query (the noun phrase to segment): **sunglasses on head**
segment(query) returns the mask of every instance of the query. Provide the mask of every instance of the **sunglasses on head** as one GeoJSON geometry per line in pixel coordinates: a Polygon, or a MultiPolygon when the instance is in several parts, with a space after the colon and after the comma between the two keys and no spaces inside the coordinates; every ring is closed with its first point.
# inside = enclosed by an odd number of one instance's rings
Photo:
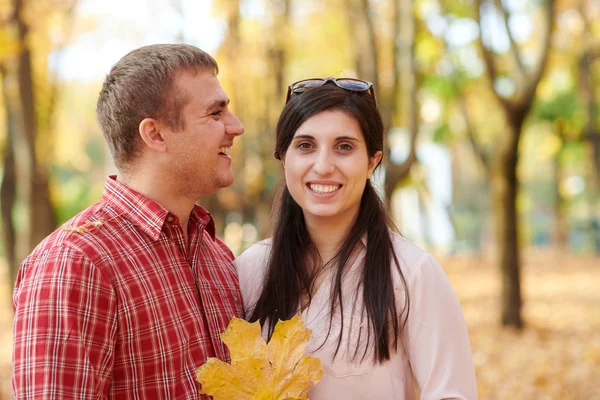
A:
{"type": "Polygon", "coordinates": [[[359,79],[349,78],[312,78],[310,79],[300,80],[289,85],[286,98],[286,105],[292,96],[303,93],[313,88],[322,86],[330,82],[343,89],[350,91],[360,92],[367,91],[376,103],[373,83],[359,79]]]}

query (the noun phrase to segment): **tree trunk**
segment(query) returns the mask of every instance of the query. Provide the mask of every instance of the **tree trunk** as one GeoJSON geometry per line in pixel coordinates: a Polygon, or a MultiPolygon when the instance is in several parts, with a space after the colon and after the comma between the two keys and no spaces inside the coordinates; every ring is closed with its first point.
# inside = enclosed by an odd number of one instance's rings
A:
{"type": "Polygon", "coordinates": [[[376,96],[380,94],[378,71],[378,49],[372,16],[370,4],[369,0],[346,0],[346,6],[349,30],[352,40],[357,77],[371,82],[375,85],[376,96]]]}
{"type": "MultiPolygon", "coordinates": [[[[600,55],[600,51],[595,51],[587,50],[580,59],[580,92],[586,104],[588,117],[585,129],[585,140],[590,144],[590,160],[592,167],[589,174],[588,194],[591,213],[590,218],[591,223],[590,232],[594,242],[596,254],[600,255],[600,210],[600,200],[598,199],[600,196],[600,127],[597,127],[597,105],[595,89],[596,87],[596,81],[593,72],[593,65],[595,61],[600,55]]],[[[589,35],[591,30],[590,23],[587,18],[584,18],[585,24],[584,33],[589,35]]]]}
{"type": "MultiPolygon", "coordinates": [[[[502,15],[511,46],[509,51],[516,61],[510,75],[518,85],[516,93],[510,98],[505,98],[493,89],[493,92],[500,105],[507,122],[507,132],[502,133],[506,141],[506,147],[496,150],[500,157],[494,162],[493,181],[493,207],[496,219],[496,238],[502,277],[501,310],[501,323],[505,326],[523,327],[521,312],[520,269],[518,227],[518,216],[516,204],[519,182],[517,175],[518,149],[524,122],[535,99],[535,93],[547,63],[549,53],[555,14],[555,0],[548,0],[542,48],[536,63],[530,70],[524,71],[520,62],[521,56],[519,48],[511,37],[512,33],[508,28],[508,14],[499,0],[495,0],[496,8],[502,15]]],[[[497,67],[494,53],[484,45],[483,37],[492,34],[482,22],[481,16],[484,0],[476,0],[476,15],[480,28],[479,46],[484,60],[486,74],[492,87],[501,73],[497,67]]]]}
{"type": "Polygon", "coordinates": [[[7,134],[4,152],[3,175],[2,182],[0,186],[0,213],[2,220],[2,231],[7,263],[12,286],[14,286],[19,265],[16,253],[16,233],[12,214],[16,199],[16,172],[14,146],[14,136],[16,132],[15,120],[16,116],[10,104],[10,97],[8,93],[6,69],[0,65],[0,74],[2,81],[2,93],[5,110],[7,134]]]}
{"type": "MultiPolygon", "coordinates": [[[[496,232],[502,279],[501,306],[501,325],[522,328],[523,324],[521,313],[521,291],[518,218],[516,203],[519,186],[516,171],[518,159],[515,147],[514,151],[508,151],[502,156],[497,173],[493,176],[492,187],[494,214],[496,218],[496,232]]],[[[520,129],[515,126],[511,129],[520,129]]]]}
{"type": "Polygon", "coordinates": [[[287,88],[286,76],[287,48],[286,41],[288,40],[285,29],[289,26],[291,14],[291,0],[280,0],[274,3],[274,21],[273,32],[275,39],[274,47],[272,50],[272,71],[274,75],[275,83],[275,98],[280,99],[285,95],[287,88]]]}
{"type": "Polygon", "coordinates": [[[22,0],[14,0],[14,21],[17,27],[18,37],[21,48],[17,60],[18,64],[17,73],[19,86],[20,114],[22,120],[20,125],[26,142],[27,157],[28,193],[27,197],[29,218],[28,223],[29,241],[28,246],[29,250],[33,249],[44,237],[55,229],[57,221],[50,197],[48,172],[39,169],[36,152],[37,121],[35,108],[33,75],[30,50],[27,41],[29,29],[23,18],[23,9],[24,5],[22,0]]]}
{"type": "Polygon", "coordinates": [[[567,219],[565,213],[564,199],[560,190],[560,185],[562,178],[562,172],[561,159],[564,147],[564,141],[561,135],[561,145],[555,156],[553,161],[554,179],[554,217],[552,242],[554,247],[560,250],[565,250],[567,247],[567,235],[568,231],[567,224],[567,219]]]}
{"type": "MultiPolygon", "coordinates": [[[[398,36],[394,42],[394,64],[397,69],[394,73],[394,88],[402,87],[403,93],[393,93],[393,96],[399,96],[401,100],[401,109],[400,113],[402,124],[409,131],[410,137],[410,146],[407,159],[400,165],[393,164],[388,158],[386,165],[385,192],[387,204],[391,206],[391,198],[397,185],[407,177],[413,164],[416,160],[416,144],[419,128],[418,105],[417,92],[418,88],[417,75],[415,63],[415,49],[416,25],[413,12],[413,2],[409,0],[395,0],[395,5],[397,24],[398,36]]],[[[393,100],[391,104],[397,104],[393,100]]],[[[390,117],[390,124],[393,119],[390,117]]]]}

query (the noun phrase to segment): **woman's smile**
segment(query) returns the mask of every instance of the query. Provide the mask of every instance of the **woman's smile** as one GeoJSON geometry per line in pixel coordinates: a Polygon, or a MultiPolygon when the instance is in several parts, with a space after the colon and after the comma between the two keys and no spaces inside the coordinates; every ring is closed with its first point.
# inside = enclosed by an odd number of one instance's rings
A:
{"type": "Polygon", "coordinates": [[[343,185],[338,183],[328,183],[312,182],[308,182],[306,185],[311,192],[315,195],[321,198],[326,197],[332,197],[339,192],[343,185]]]}

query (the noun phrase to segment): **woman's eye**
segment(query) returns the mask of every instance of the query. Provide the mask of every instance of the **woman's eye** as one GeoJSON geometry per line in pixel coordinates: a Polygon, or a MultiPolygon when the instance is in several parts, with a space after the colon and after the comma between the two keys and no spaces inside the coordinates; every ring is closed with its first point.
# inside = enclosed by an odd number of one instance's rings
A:
{"type": "Polygon", "coordinates": [[[338,146],[341,150],[346,151],[351,151],[353,148],[351,144],[345,143],[343,143],[338,146]]]}
{"type": "Polygon", "coordinates": [[[311,148],[311,144],[307,142],[300,142],[297,146],[297,148],[302,149],[309,149],[311,148]]]}

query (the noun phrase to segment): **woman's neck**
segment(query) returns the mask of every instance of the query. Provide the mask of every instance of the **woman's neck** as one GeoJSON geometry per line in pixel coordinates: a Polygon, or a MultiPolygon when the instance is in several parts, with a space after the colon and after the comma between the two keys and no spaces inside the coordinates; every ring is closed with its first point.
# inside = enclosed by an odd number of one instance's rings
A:
{"type": "Polygon", "coordinates": [[[344,239],[349,231],[352,221],[348,221],[347,223],[334,222],[330,220],[312,217],[314,218],[306,218],[305,221],[307,228],[312,240],[316,247],[323,262],[326,263],[332,259],[340,249],[344,239]]]}

